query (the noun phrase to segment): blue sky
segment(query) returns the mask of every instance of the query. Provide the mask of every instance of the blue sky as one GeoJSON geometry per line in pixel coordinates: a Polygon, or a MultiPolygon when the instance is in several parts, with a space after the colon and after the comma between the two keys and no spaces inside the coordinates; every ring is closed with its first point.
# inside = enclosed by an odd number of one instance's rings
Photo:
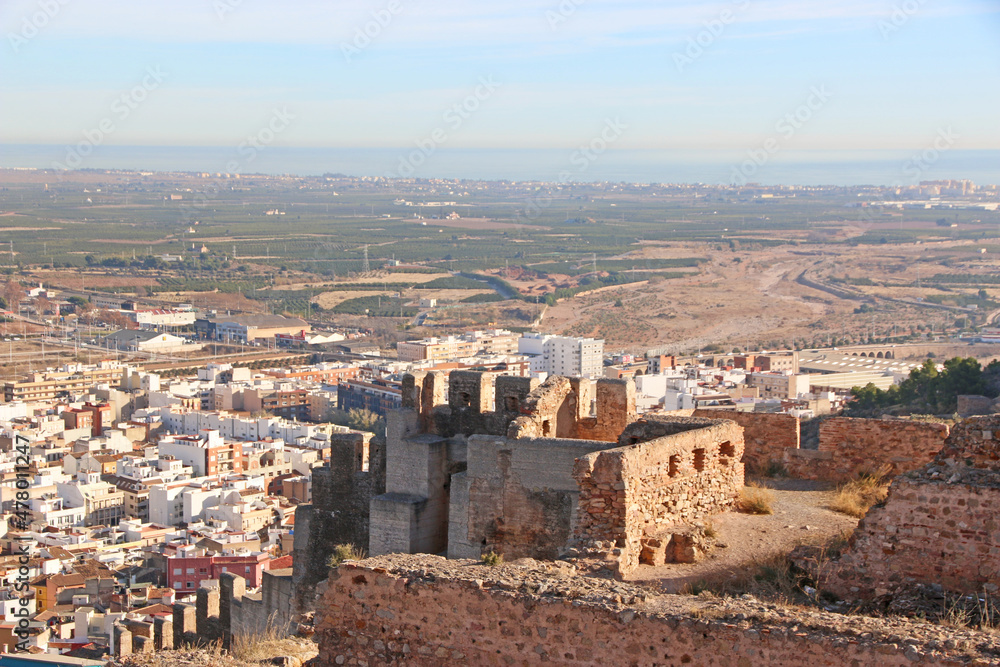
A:
{"type": "Polygon", "coordinates": [[[839,2],[772,0],[685,1],[509,0],[497,4],[444,0],[318,0],[4,0],[0,12],[0,143],[73,144],[103,124],[114,129],[102,141],[109,145],[236,146],[269,126],[277,110],[295,118],[271,139],[276,146],[407,147],[439,130],[450,147],[574,148],[599,135],[610,118],[628,127],[616,139],[615,148],[752,149],[773,138],[789,149],[915,149],[931,144],[940,130],[950,128],[960,149],[1000,148],[1000,0],[846,0],[839,2]],[[373,20],[373,11],[389,17],[366,45],[354,37],[373,20]],[[779,129],[783,117],[800,113],[792,133],[779,129]],[[475,111],[447,113],[463,101],[475,111]],[[500,84],[493,92],[480,87],[483,79],[500,84]],[[162,82],[149,78],[148,71],[162,72],[162,82]]]}

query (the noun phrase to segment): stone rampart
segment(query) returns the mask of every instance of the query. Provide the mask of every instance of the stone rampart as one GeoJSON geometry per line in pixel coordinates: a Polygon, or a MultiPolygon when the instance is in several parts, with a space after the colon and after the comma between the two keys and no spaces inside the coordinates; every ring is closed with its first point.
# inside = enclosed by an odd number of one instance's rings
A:
{"type": "Polygon", "coordinates": [[[995,596],[1000,587],[1000,466],[1000,416],[966,420],[954,429],[935,460],[920,470],[895,478],[884,504],[874,506],[862,520],[851,538],[848,550],[837,559],[817,569],[821,586],[847,599],[865,599],[893,593],[914,584],[937,584],[949,590],[964,593],[985,592],[995,596]]]}
{"type": "Polygon", "coordinates": [[[765,413],[700,409],[693,411],[692,416],[713,419],[726,419],[735,422],[744,428],[744,449],[743,460],[748,472],[764,472],[774,463],[781,464],[785,459],[786,450],[799,450],[801,441],[800,420],[792,415],[781,413],[765,413]]]}
{"type": "Polygon", "coordinates": [[[293,633],[292,620],[294,614],[293,603],[294,592],[292,568],[267,571],[263,573],[262,584],[259,590],[251,593],[246,591],[246,582],[243,577],[230,573],[224,573],[220,579],[221,596],[220,603],[220,620],[227,645],[230,637],[241,635],[255,636],[264,634],[267,629],[284,635],[293,633]]]}
{"type": "Polygon", "coordinates": [[[1000,642],[995,635],[969,630],[949,629],[892,619],[877,619],[787,608],[747,599],[724,600],[675,595],[655,595],[648,590],[610,580],[561,574],[557,568],[532,561],[489,568],[467,561],[449,561],[439,557],[395,555],[342,565],[329,579],[316,615],[319,652],[315,667],[342,665],[470,666],[551,664],[583,667],[617,665],[641,667],[690,665],[804,667],[878,665],[882,667],[982,665],[1000,662],[1000,642]]]}
{"type": "Polygon", "coordinates": [[[618,574],[624,575],[638,567],[644,539],[665,536],[675,527],[687,525],[734,506],[744,483],[742,428],[732,421],[692,418],[664,418],[648,417],[633,423],[620,435],[620,447],[592,453],[579,458],[573,472],[580,489],[578,517],[574,535],[579,544],[585,546],[609,542],[616,549],[618,574]]]}
{"type": "Polygon", "coordinates": [[[884,420],[837,417],[825,420],[820,426],[818,450],[785,449],[785,465],[790,475],[799,478],[842,482],[855,478],[859,472],[887,467],[889,473],[894,475],[917,469],[931,461],[942,447],[950,429],[944,424],[906,420],[884,420]]]}
{"type": "Polygon", "coordinates": [[[957,405],[956,412],[962,416],[973,416],[988,415],[1000,412],[1000,398],[995,399],[980,395],[959,395],[957,398],[957,405]]]}
{"type": "Polygon", "coordinates": [[[543,439],[510,440],[501,437],[476,435],[468,439],[468,469],[452,476],[448,545],[447,554],[454,558],[478,558],[485,552],[496,552],[509,559],[524,557],[555,559],[564,552],[574,524],[578,504],[579,490],[573,475],[574,464],[578,458],[596,450],[607,449],[610,443],[589,440],[543,439]]]}
{"type": "Polygon", "coordinates": [[[337,544],[353,544],[363,549],[368,546],[370,518],[370,501],[373,496],[383,492],[385,485],[385,446],[372,444],[370,432],[332,433],[330,462],[312,471],[312,503],[299,505],[296,509],[293,547],[297,608],[299,612],[311,608],[316,584],[325,576],[327,561],[337,544]]]}

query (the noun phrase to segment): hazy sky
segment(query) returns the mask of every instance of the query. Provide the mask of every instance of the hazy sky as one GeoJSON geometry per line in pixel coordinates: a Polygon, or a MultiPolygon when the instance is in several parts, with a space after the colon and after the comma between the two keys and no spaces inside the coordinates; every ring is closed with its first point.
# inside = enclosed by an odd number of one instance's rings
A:
{"type": "Polygon", "coordinates": [[[791,149],[921,148],[949,129],[959,149],[1000,147],[1000,0],[731,0],[726,2],[557,0],[458,1],[454,0],[268,0],[4,0],[0,6],[0,143],[72,144],[100,130],[105,144],[236,146],[253,135],[283,146],[397,147],[443,137],[449,147],[575,147],[606,131],[609,119],[628,128],[615,137],[616,147],[753,149],[772,139],[791,149]]]}

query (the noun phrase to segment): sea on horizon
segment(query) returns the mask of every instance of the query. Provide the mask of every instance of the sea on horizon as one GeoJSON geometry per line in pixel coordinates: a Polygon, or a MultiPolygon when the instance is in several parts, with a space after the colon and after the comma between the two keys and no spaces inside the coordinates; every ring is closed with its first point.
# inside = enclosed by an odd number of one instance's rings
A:
{"type": "Polygon", "coordinates": [[[416,148],[304,148],[268,147],[252,153],[232,147],[95,146],[85,154],[69,145],[0,144],[0,168],[58,169],[63,168],[199,172],[316,176],[328,173],[359,177],[403,177],[521,181],[738,184],[753,182],[769,185],[914,185],[924,180],[967,179],[981,185],[1000,183],[1000,150],[900,151],[783,151],[768,155],[746,151],[707,150],[699,151],[610,149],[600,154],[560,149],[483,149],[439,148],[428,154],[416,148]]]}

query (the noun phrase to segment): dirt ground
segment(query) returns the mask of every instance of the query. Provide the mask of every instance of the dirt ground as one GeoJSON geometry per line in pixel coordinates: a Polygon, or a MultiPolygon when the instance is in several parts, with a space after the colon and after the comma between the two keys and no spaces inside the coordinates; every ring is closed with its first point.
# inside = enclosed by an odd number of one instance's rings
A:
{"type": "MultiPolygon", "coordinates": [[[[458,301],[477,294],[488,294],[493,292],[487,289],[481,290],[447,289],[438,290],[420,289],[421,290],[411,289],[404,291],[402,295],[408,303],[412,301],[414,305],[422,298],[432,298],[444,302],[458,301]]],[[[326,309],[332,308],[345,301],[356,298],[372,296],[383,296],[394,295],[398,292],[391,290],[382,290],[328,291],[314,297],[311,301],[326,309]]],[[[378,286],[374,282],[373,287],[378,286]]]]}
{"type": "MultiPolygon", "coordinates": [[[[995,273],[1000,266],[997,259],[974,252],[979,246],[965,240],[883,246],[829,246],[829,253],[804,252],[794,245],[746,249],[712,248],[703,244],[675,244],[666,248],[648,242],[641,251],[628,254],[629,259],[706,256],[710,259],[689,277],[660,280],[651,284],[638,283],[577,295],[548,309],[541,327],[545,332],[604,338],[606,351],[642,352],[659,347],[673,353],[693,353],[706,346],[776,348],[797,344],[808,347],[840,336],[856,342],[873,332],[879,336],[906,333],[915,327],[930,325],[937,331],[954,321],[956,313],[883,299],[933,294],[939,290],[912,287],[933,274],[954,272],[958,266],[941,266],[936,259],[963,253],[960,268],[979,273],[995,273]],[[862,299],[844,298],[797,282],[802,274],[828,282],[868,278],[880,284],[875,288],[843,283],[861,295],[878,299],[873,309],[858,313],[862,299]]],[[[988,290],[995,299],[1000,290],[988,290]]]]}
{"type": "Polygon", "coordinates": [[[711,522],[718,534],[716,545],[699,564],[673,564],[657,567],[643,565],[629,580],[659,587],[666,592],[679,592],[700,582],[727,579],[736,571],[746,569],[778,555],[786,555],[799,544],[823,544],[856,528],[858,519],[827,509],[835,493],[829,484],[800,480],[777,480],[767,479],[766,484],[774,489],[775,500],[772,515],[754,515],[737,512],[728,512],[714,517],[711,522]]]}

